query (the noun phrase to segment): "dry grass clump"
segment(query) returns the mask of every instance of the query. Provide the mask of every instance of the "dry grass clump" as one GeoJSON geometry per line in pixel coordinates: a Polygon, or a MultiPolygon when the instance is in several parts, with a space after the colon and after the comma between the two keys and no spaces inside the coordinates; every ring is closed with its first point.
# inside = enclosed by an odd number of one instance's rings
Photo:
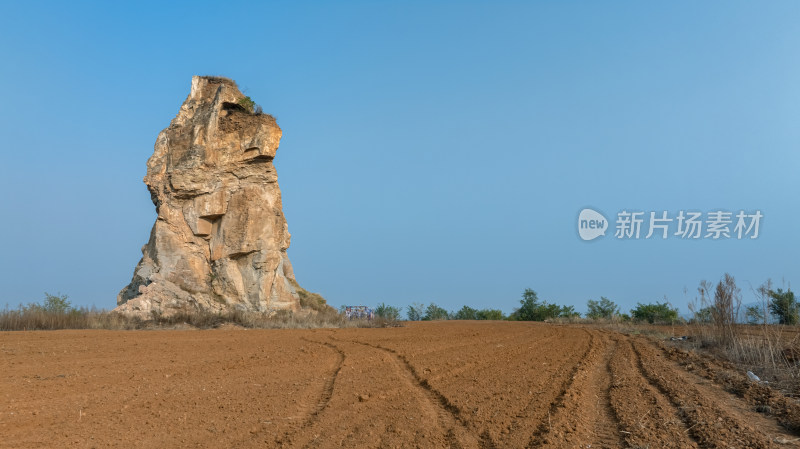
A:
{"type": "Polygon", "coordinates": [[[561,317],[556,317],[545,319],[544,322],[556,324],[600,324],[600,321],[605,321],[605,319],[593,319],[583,318],[578,315],[571,315],[573,316],[561,317]]]}
{"type": "Polygon", "coordinates": [[[651,324],[645,321],[636,321],[628,319],[622,319],[617,316],[612,318],[583,319],[582,323],[601,327],[611,329],[617,332],[630,335],[641,335],[660,340],[669,339],[670,337],[686,335],[687,331],[687,326],[685,322],[678,322],[670,324],[651,324]]]}
{"type": "Polygon", "coordinates": [[[219,76],[211,76],[205,75],[200,77],[207,80],[211,83],[222,84],[226,84],[231,85],[237,88],[238,87],[235,81],[227,77],[219,76]]]}
{"type": "Polygon", "coordinates": [[[298,293],[300,300],[300,304],[303,309],[310,309],[318,312],[325,313],[333,312],[336,313],[335,309],[329,306],[324,298],[320,294],[309,292],[300,286],[293,278],[290,282],[298,293]]]}
{"type": "Polygon", "coordinates": [[[29,330],[89,329],[134,329],[143,327],[142,321],[111,312],[83,308],[64,310],[47,310],[43,308],[22,306],[14,311],[7,308],[0,312],[0,331],[29,330]]]}

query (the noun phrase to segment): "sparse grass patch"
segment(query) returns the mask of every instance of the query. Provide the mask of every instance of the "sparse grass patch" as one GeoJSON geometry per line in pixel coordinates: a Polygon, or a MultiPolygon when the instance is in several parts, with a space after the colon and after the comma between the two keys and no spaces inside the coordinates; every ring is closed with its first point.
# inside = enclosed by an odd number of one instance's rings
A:
{"type": "Polygon", "coordinates": [[[208,81],[212,83],[223,84],[228,84],[238,88],[238,87],[235,81],[227,77],[219,76],[202,76],[202,78],[204,78],[208,80],[208,81]]]}

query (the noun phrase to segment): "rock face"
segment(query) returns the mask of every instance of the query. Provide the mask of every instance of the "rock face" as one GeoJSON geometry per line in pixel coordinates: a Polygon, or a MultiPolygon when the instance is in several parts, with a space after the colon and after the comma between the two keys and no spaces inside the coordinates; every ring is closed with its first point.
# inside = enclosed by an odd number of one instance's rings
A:
{"type": "Polygon", "coordinates": [[[223,311],[235,308],[251,311],[267,312],[281,309],[298,310],[299,304],[298,289],[286,251],[290,244],[290,235],[282,210],[281,195],[273,162],[282,133],[272,116],[253,112],[253,103],[241,93],[234,82],[225,78],[195,76],[192,80],[191,92],[168,127],[159,134],[144,179],[158,215],[131,282],[117,295],[117,312],[148,317],[152,312],[169,315],[179,311],[223,311]]]}

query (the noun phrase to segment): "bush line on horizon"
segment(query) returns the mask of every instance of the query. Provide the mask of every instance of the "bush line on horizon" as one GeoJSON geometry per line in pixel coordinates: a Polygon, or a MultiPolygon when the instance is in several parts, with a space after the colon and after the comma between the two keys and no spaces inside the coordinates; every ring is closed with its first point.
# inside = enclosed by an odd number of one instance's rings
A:
{"type": "MultiPolygon", "coordinates": [[[[540,300],[534,290],[527,288],[523,291],[520,306],[508,315],[498,309],[478,309],[465,305],[457,311],[449,311],[432,302],[427,305],[414,302],[406,308],[406,321],[466,320],[551,321],[627,322],[657,324],[713,324],[722,331],[742,321],[741,294],[732,275],[726,273],[715,287],[707,281],[701,281],[698,289],[699,297],[688,305],[693,317],[687,320],[679,316],[678,309],[667,302],[638,303],[628,314],[620,312],[619,305],[602,295],[599,300],[588,299],[585,320],[572,307],[540,300]]],[[[261,320],[254,317],[264,314],[234,311],[225,313],[188,312],[166,317],[154,315],[152,320],[145,320],[110,316],[118,314],[101,310],[72,307],[67,295],[45,293],[45,302],[21,305],[16,309],[5,308],[0,314],[0,330],[17,330],[24,321],[26,329],[83,328],[120,328],[121,321],[127,321],[121,328],[138,328],[154,322],[158,324],[176,324],[182,322],[204,328],[217,326],[222,322],[231,322],[252,327],[261,320]]],[[[791,289],[773,289],[769,280],[754,291],[761,302],[759,306],[746,307],[744,313],[748,324],[777,324],[796,325],[800,320],[800,306],[791,289]]],[[[344,320],[343,310],[337,311],[327,305],[320,295],[308,292],[295,285],[300,295],[301,306],[325,317],[321,321],[328,323],[344,320]]],[[[401,321],[402,308],[380,303],[375,307],[375,315],[383,324],[401,321]]],[[[279,310],[273,317],[290,313],[279,310]]]]}
{"type": "MultiPolygon", "coordinates": [[[[800,324],[800,304],[789,287],[785,292],[782,288],[773,290],[771,280],[766,281],[756,292],[761,306],[747,306],[742,315],[740,290],[736,287],[734,277],[726,273],[714,289],[713,304],[709,295],[711,284],[707,281],[701,281],[699,289],[700,298],[688,304],[692,317],[687,319],[680,316],[678,308],[672,306],[668,300],[645,303],[639,302],[627,313],[621,313],[619,306],[602,295],[599,300],[588,299],[587,310],[583,317],[589,321],[614,321],[656,324],[686,324],[715,322],[721,325],[773,323],[791,325],[800,324]]],[[[582,315],[574,310],[574,306],[560,305],[540,300],[534,290],[528,288],[523,291],[520,306],[507,316],[499,309],[475,309],[466,305],[457,311],[448,311],[433,302],[429,304],[413,303],[406,308],[406,319],[410,321],[465,320],[549,321],[554,320],[578,321],[582,315]]],[[[395,316],[399,316],[399,308],[381,303],[375,313],[381,316],[379,310],[391,309],[395,316]]]]}

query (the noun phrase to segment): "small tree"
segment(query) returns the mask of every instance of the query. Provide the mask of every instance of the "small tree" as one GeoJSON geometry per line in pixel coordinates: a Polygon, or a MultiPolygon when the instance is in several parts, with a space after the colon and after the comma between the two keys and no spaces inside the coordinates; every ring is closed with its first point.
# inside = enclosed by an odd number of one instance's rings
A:
{"type": "Polygon", "coordinates": [[[693,317],[693,321],[697,323],[707,324],[713,322],[712,315],[712,307],[705,307],[701,309],[694,312],[693,317]]]}
{"type": "Polygon", "coordinates": [[[400,315],[400,310],[399,308],[387,305],[385,303],[381,303],[376,307],[375,312],[375,316],[390,321],[395,321],[399,319],[400,315]]]}
{"type": "Polygon", "coordinates": [[[569,305],[571,306],[560,306],[560,309],[557,316],[560,317],[565,318],[580,317],[580,313],[579,313],[574,310],[574,306],[569,305]]]}
{"type": "Polygon", "coordinates": [[[45,293],[45,300],[42,309],[47,312],[57,314],[62,314],[70,312],[73,309],[67,295],[52,295],[46,292],[45,293]]]}
{"type": "Polygon", "coordinates": [[[794,294],[790,289],[785,292],[780,288],[775,291],[771,290],[769,292],[770,302],[769,307],[772,314],[776,316],[780,324],[795,325],[800,321],[800,312],[798,309],[798,304],[794,294]]]}
{"type": "Polygon", "coordinates": [[[651,324],[658,323],[672,323],[678,319],[678,312],[677,308],[671,308],[668,302],[645,304],[637,303],[637,307],[631,310],[631,317],[635,320],[642,321],[646,321],[651,324]]]}
{"type": "Polygon", "coordinates": [[[423,319],[428,321],[437,320],[445,320],[449,319],[449,314],[447,310],[438,306],[434,303],[431,303],[426,309],[423,319]]]}
{"type": "Polygon", "coordinates": [[[531,289],[526,289],[523,293],[523,298],[520,302],[522,306],[513,312],[511,318],[515,320],[526,321],[542,321],[558,317],[567,317],[580,316],[574,310],[573,306],[560,306],[556,304],[550,304],[545,301],[539,302],[538,295],[531,289]]]}
{"type": "Polygon", "coordinates": [[[596,319],[600,318],[609,319],[619,314],[619,307],[612,301],[602,295],[599,301],[589,299],[587,303],[588,311],[586,315],[589,318],[596,319]]]}
{"type": "Polygon", "coordinates": [[[237,103],[249,112],[252,113],[255,111],[256,104],[249,96],[245,96],[245,97],[239,99],[237,103]]]}
{"type": "Polygon", "coordinates": [[[757,324],[763,320],[764,316],[762,310],[759,306],[748,306],[745,311],[745,315],[748,323],[751,324],[757,324]]]}
{"type": "Polygon", "coordinates": [[[478,316],[478,310],[465,305],[459,311],[454,314],[453,319],[460,320],[475,320],[479,319],[478,316]]]}
{"type": "Polygon", "coordinates": [[[515,314],[516,319],[523,321],[535,321],[539,316],[539,312],[540,304],[538,304],[538,296],[536,292],[530,288],[526,288],[523,293],[521,302],[521,307],[515,311],[514,316],[515,314]]]}
{"type": "Polygon", "coordinates": [[[417,303],[413,303],[407,307],[407,317],[409,321],[418,321],[422,320],[425,307],[424,304],[417,303]]]}

